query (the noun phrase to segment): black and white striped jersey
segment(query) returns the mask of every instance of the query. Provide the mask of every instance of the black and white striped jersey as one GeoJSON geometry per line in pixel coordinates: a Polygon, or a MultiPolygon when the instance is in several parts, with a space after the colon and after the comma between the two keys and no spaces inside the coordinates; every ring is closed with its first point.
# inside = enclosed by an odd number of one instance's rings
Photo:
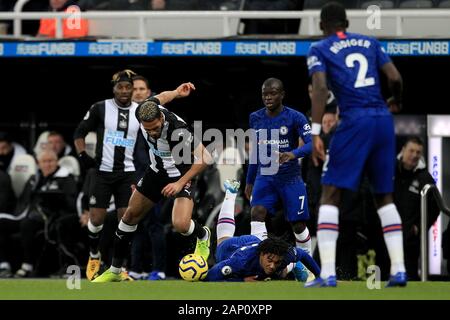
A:
{"type": "Polygon", "coordinates": [[[159,106],[164,118],[164,122],[160,138],[156,140],[149,135],[141,124],[141,131],[149,147],[149,156],[150,160],[149,167],[157,173],[165,175],[171,178],[182,176],[192,165],[194,158],[192,153],[196,142],[198,144],[197,140],[193,139],[193,134],[191,129],[183,119],[168,110],[162,106],[159,106]],[[182,159],[187,160],[189,161],[182,161],[182,159]],[[185,157],[185,152],[188,152],[185,157]]]}
{"type": "Polygon", "coordinates": [[[94,103],[78,126],[74,135],[74,139],[83,138],[91,131],[97,132],[96,157],[99,171],[110,172],[131,172],[136,171],[134,161],[134,151],[139,132],[140,125],[136,117],[135,112],[138,104],[134,102],[127,108],[120,107],[113,98],[94,103]]]}

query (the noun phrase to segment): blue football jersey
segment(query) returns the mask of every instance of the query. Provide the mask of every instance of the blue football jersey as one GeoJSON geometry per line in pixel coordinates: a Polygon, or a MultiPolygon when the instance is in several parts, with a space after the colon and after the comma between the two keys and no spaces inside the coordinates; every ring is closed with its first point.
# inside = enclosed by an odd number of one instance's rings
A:
{"type": "Polygon", "coordinates": [[[381,95],[379,76],[379,69],[386,63],[391,62],[390,58],[384,51],[379,42],[375,38],[359,34],[343,32],[339,32],[313,44],[309,50],[307,62],[310,76],[317,72],[325,72],[327,76],[328,85],[336,97],[339,107],[340,115],[344,116],[352,111],[356,108],[365,109],[383,107],[388,112],[386,104],[381,95]]]}
{"type": "MultiPolygon", "coordinates": [[[[249,169],[249,176],[247,182],[253,184],[257,174],[261,174],[261,168],[268,168],[274,165],[273,161],[279,157],[276,155],[272,155],[272,151],[283,152],[293,152],[296,157],[300,158],[311,154],[312,149],[311,130],[310,126],[305,116],[301,113],[284,105],[284,107],[280,114],[275,117],[269,117],[266,112],[266,107],[254,112],[250,116],[250,127],[256,131],[257,144],[252,146],[253,150],[258,156],[257,172],[253,172],[253,167],[249,169]],[[304,144],[300,149],[299,147],[299,137],[303,140],[304,144]]],[[[288,177],[298,177],[300,174],[300,163],[296,159],[284,163],[278,167],[275,174],[269,169],[269,175],[285,178],[288,177]]]]}
{"type": "MultiPolygon", "coordinates": [[[[257,276],[260,281],[268,278],[261,266],[258,251],[258,245],[262,241],[255,237],[242,236],[240,237],[234,237],[225,241],[230,241],[243,245],[232,253],[230,257],[215,264],[208,272],[205,281],[243,281],[245,277],[252,276],[257,276]]],[[[299,248],[291,247],[276,272],[269,277],[277,279],[280,275],[289,263],[300,261],[312,272],[317,276],[320,274],[320,270],[316,262],[304,251],[299,248]]]]}

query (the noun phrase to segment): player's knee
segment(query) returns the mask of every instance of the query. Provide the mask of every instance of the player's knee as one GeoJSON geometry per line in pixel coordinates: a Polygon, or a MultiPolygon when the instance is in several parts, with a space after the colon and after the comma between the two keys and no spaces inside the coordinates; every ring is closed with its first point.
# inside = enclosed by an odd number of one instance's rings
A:
{"type": "Polygon", "coordinates": [[[128,208],[125,212],[122,217],[122,221],[127,224],[132,225],[138,224],[141,218],[141,216],[140,212],[137,211],[130,208],[128,208]]]}
{"type": "Polygon", "coordinates": [[[260,206],[256,206],[252,208],[251,213],[251,220],[253,221],[257,221],[264,222],[266,217],[267,211],[264,207],[260,206]]]}
{"type": "Polygon", "coordinates": [[[98,226],[102,225],[104,222],[104,220],[105,216],[100,214],[92,214],[92,212],[89,216],[89,219],[93,225],[97,227],[98,226]]]}
{"type": "Polygon", "coordinates": [[[294,233],[299,234],[303,232],[306,228],[306,224],[302,221],[300,221],[292,224],[292,228],[294,233]]]}
{"type": "Polygon", "coordinates": [[[173,217],[172,222],[172,224],[177,233],[186,233],[189,231],[190,223],[190,219],[186,219],[179,217],[173,217]]]}

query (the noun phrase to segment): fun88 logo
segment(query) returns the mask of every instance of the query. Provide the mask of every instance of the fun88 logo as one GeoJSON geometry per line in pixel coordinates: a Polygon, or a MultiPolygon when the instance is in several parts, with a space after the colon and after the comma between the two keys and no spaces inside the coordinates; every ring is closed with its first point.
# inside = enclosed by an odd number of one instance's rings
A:
{"type": "Polygon", "coordinates": [[[109,144],[120,147],[130,148],[134,148],[135,141],[134,139],[130,139],[124,138],[124,132],[120,131],[108,130],[105,136],[104,141],[105,144],[109,144]]]}

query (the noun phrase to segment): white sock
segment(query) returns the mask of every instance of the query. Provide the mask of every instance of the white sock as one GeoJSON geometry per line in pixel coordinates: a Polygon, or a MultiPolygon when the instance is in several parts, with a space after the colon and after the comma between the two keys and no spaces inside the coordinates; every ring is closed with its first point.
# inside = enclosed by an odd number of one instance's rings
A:
{"type": "Polygon", "coordinates": [[[339,233],[338,229],[339,227],[339,212],[338,207],[330,205],[321,205],[319,209],[318,220],[317,237],[321,263],[321,278],[326,279],[330,276],[335,276],[336,272],[335,269],[336,243],[339,233]]]}
{"type": "Polygon", "coordinates": [[[380,218],[384,236],[384,238],[389,255],[391,263],[391,275],[394,275],[398,272],[405,272],[403,249],[402,226],[402,222],[396,207],[395,204],[391,203],[382,207],[378,209],[378,214],[380,218]]]}
{"type": "Polygon", "coordinates": [[[93,225],[90,219],[89,218],[87,226],[89,231],[93,233],[99,233],[103,228],[103,224],[102,224],[98,226],[93,225]]]}
{"type": "Polygon", "coordinates": [[[261,240],[263,240],[267,239],[267,231],[266,227],[265,222],[253,221],[251,221],[251,235],[253,235],[257,237],[261,240]]]}
{"type": "Polygon", "coordinates": [[[311,256],[311,239],[308,228],[306,226],[304,230],[301,234],[294,233],[296,240],[296,247],[301,249],[306,252],[311,256]]]}
{"type": "Polygon", "coordinates": [[[191,219],[190,221],[190,225],[188,231],[184,233],[181,233],[181,235],[186,236],[190,236],[193,232],[195,228],[195,224],[193,220],[191,219]]]}
{"type": "Polygon", "coordinates": [[[235,230],[235,221],[234,216],[235,206],[235,202],[237,194],[233,194],[227,190],[226,193],[225,198],[222,204],[221,209],[219,213],[216,231],[217,231],[217,240],[225,237],[233,237],[235,230]]]}
{"type": "Polygon", "coordinates": [[[122,219],[121,219],[118,226],[118,229],[124,232],[131,233],[131,232],[135,232],[137,229],[138,224],[132,225],[130,225],[126,223],[124,223],[122,219]]]}
{"type": "Polygon", "coordinates": [[[109,269],[110,271],[116,274],[120,274],[122,272],[122,268],[118,267],[115,267],[111,265],[109,269]]]}

